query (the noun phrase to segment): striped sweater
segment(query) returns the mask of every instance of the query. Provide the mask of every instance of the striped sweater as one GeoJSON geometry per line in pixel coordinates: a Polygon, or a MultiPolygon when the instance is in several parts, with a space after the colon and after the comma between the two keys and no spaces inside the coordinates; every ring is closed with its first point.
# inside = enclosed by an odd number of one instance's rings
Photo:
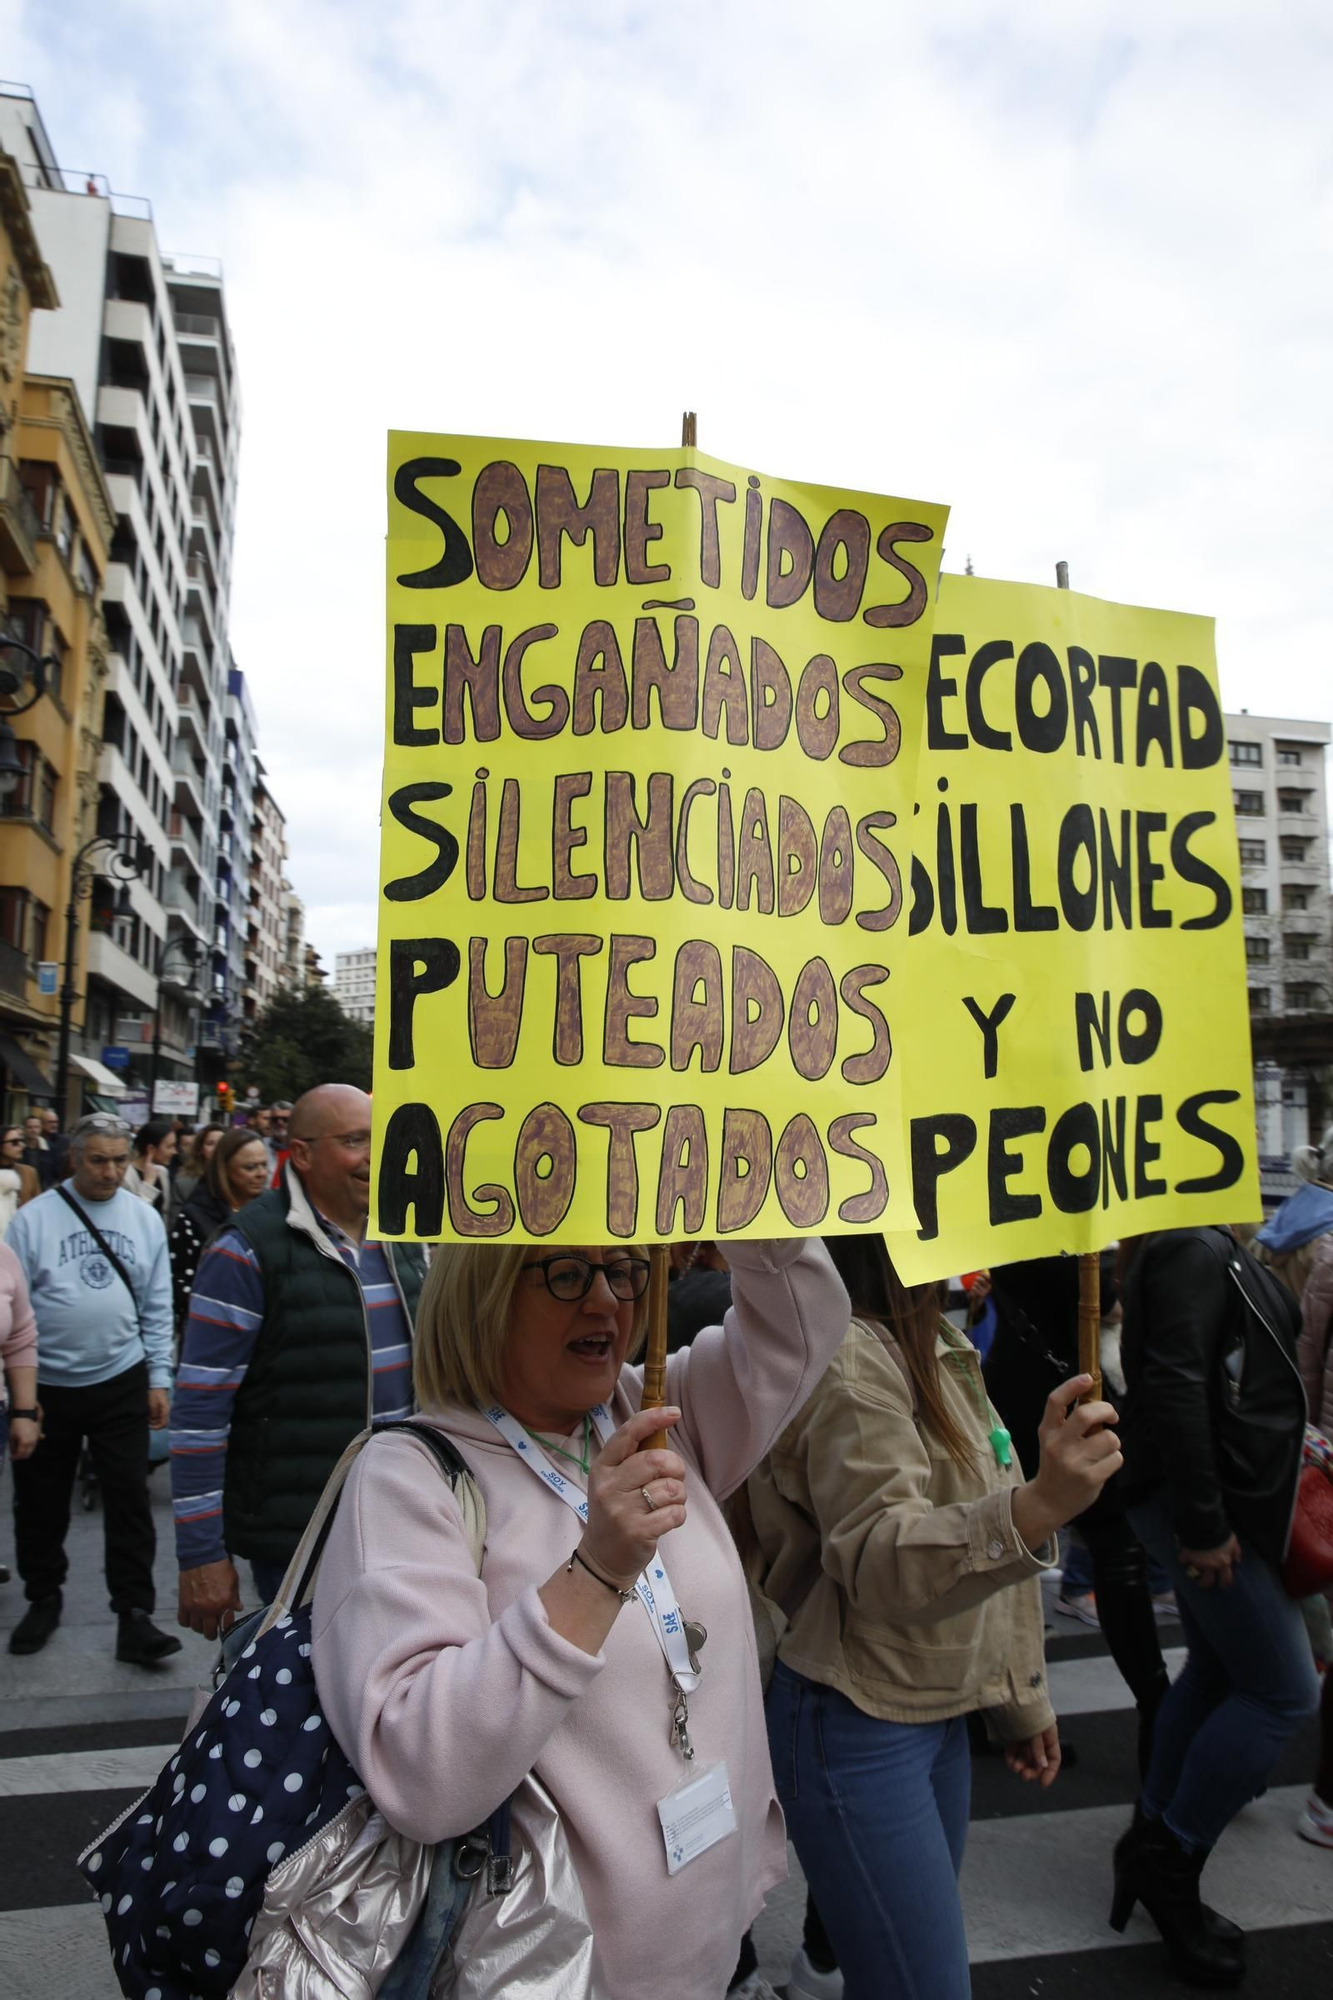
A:
{"type": "MultiPolygon", "coordinates": [[[[262,1279],[253,1250],[237,1230],[227,1228],[215,1240],[200,1260],[189,1302],[172,1411],[172,1484],[178,1563],[183,1570],[223,1559],[227,1554],[222,1535],[223,1484],[233,1404],[248,1369],[264,1314],[262,1279]]],[[[400,1418],[412,1412],[410,1329],[381,1244],[369,1239],[360,1244],[322,1216],[317,1219],[361,1284],[371,1332],[374,1422],[400,1418]]]]}

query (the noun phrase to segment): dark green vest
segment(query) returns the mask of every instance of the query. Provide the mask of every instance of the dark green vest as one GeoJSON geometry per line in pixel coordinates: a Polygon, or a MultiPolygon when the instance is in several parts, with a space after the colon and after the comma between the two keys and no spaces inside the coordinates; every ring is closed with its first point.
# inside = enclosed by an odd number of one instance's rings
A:
{"type": "MultiPolygon", "coordinates": [[[[360,1284],[341,1257],[325,1255],[304,1232],[288,1226],[289,1197],[285,1186],[269,1191],[237,1213],[232,1224],[254,1249],[262,1278],[265,1309],[249,1366],[233,1407],[224,1486],[224,1539],[231,1554],[285,1564],[291,1557],[330,1473],[347,1444],[369,1422],[371,1403],[368,1324],[360,1284]]],[[[424,1252],[416,1245],[383,1245],[413,1326],[425,1271],[424,1252]]]]}

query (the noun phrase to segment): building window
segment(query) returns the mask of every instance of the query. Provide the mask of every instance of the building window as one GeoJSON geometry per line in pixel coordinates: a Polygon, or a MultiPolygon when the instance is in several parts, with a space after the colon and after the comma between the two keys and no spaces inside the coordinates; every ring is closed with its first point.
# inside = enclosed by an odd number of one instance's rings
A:
{"type": "Polygon", "coordinates": [[[1287,1010],[1296,1012],[1313,1011],[1315,1004],[1316,989],[1311,983],[1288,984],[1283,991],[1287,1010]]]}
{"type": "Polygon", "coordinates": [[[1263,840],[1242,839],[1238,842],[1241,866],[1256,867],[1266,865],[1266,844],[1263,840]]]}
{"type": "Polygon", "coordinates": [[[1308,794],[1302,791],[1288,790],[1280,790],[1278,794],[1278,807],[1282,813],[1304,813],[1308,807],[1308,794]]]}
{"type": "Polygon", "coordinates": [[[9,608],[9,635],[25,644],[40,656],[44,650],[43,641],[47,620],[47,605],[40,598],[11,598],[9,608]]]}
{"type": "Polygon", "coordinates": [[[1236,765],[1262,765],[1262,746],[1259,742],[1239,741],[1232,741],[1229,747],[1231,764],[1236,765]]]}
{"type": "Polygon", "coordinates": [[[18,740],[14,746],[18,757],[24,768],[22,777],[8,794],[0,794],[0,812],[9,817],[26,818],[32,813],[33,777],[37,758],[36,745],[28,740],[18,740]]]}
{"type": "Polygon", "coordinates": [[[1277,750],[1277,762],[1280,767],[1289,768],[1301,767],[1303,763],[1303,754],[1299,747],[1278,745],[1277,750]]]}
{"type": "Polygon", "coordinates": [[[1264,798],[1261,792],[1237,790],[1233,795],[1236,814],[1242,816],[1262,816],[1264,811],[1264,798]]]}
{"type": "Polygon", "coordinates": [[[25,888],[0,885],[0,942],[22,952],[31,959],[45,958],[50,911],[25,888]]]}
{"type": "Polygon", "coordinates": [[[1307,961],[1311,958],[1312,938],[1306,935],[1291,935],[1284,938],[1284,952],[1288,960],[1307,961]]]}
{"type": "Polygon", "coordinates": [[[1301,885],[1283,884],[1282,889],[1282,907],[1285,912],[1306,911],[1309,907],[1311,891],[1308,887],[1301,885]]]}
{"type": "Polygon", "coordinates": [[[1268,939],[1247,935],[1245,939],[1246,958],[1249,963],[1265,963],[1269,961],[1270,948],[1268,939]]]}
{"type": "Polygon", "coordinates": [[[44,461],[22,460],[19,468],[20,478],[46,532],[52,532],[59,506],[60,484],[57,469],[54,464],[44,461]]]}
{"type": "Polygon", "coordinates": [[[1267,913],[1268,901],[1266,889],[1246,887],[1242,891],[1242,907],[1245,914],[1262,915],[1267,913]]]}
{"type": "Polygon", "coordinates": [[[1281,837],[1280,846],[1282,860],[1287,862],[1302,863],[1306,861],[1310,843],[1303,838],[1291,836],[1281,837]]]}
{"type": "Polygon", "coordinates": [[[42,827],[49,833],[54,833],[55,806],[57,783],[57,775],[53,766],[43,758],[40,763],[37,790],[36,815],[42,827]]]}
{"type": "Polygon", "coordinates": [[[1249,988],[1249,1006],[1252,1013],[1268,1012],[1270,1008],[1270,991],[1266,988],[1249,988]]]}

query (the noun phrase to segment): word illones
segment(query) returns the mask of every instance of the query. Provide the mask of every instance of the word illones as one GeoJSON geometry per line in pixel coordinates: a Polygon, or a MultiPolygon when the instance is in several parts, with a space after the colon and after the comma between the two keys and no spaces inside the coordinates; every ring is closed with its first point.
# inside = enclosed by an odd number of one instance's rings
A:
{"type": "MultiPolygon", "coordinates": [[[[697,563],[687,581],[715,590],[723,584],[723,545],[718,510],[738,504],[735,482],[694,468],[629,470],[607,467],[593,471],[586,498],[580,500],[565,466],[539,465],[532,486],[513,462],[499,459],[481,468],[471,489],[470,536],[442,503],[421,489],[423,480],[454,480],[463,470],[456,458],[425,456],[405,461],[394,474],[394,495],[401,505],[439,530],[440,544],[432,559],[396,578],[407,589],[431,590],[457,586],[474,576],[485,589],[502,592],[519,587],[536,558],[536,582],[543,591],[561,589],[566,545],[591,543],[592,579],[598,587],[659,585],[673,580],[672,566],[649,553],[665,537],[664,523],[653,517],[654,495],[669,487],[698,496],[697,563]]],[[[796,506],[778,497],[766,507],[760,479],[750,474],[745,494],[738,584],[742,598],[753,600],[763,580],[765,605],[776,610],[793,606],[810,590],[818,617],[841,624],[860,616],[871,628],[896,629],[916,623],[929,603],[926,578],[899,550],[899,544],[928,543],[935,532],[923,522],[887,523],[875,536],[865,515],[853,508],[837,508],[816,533],[796,506]],[[893,600],[861,608],[877,562],[888,574],[877,579],[893,592],[893,600]]]]}
{"type": "Polygon", "coordinates": [[[638,616],[625,646],[611,620],[597,619],[583,627],[574,645],[555,623],[537,624],[506,638],[500,624],[484,625],[474,645],[462,623],[446,624],[442,643],[437,624],[395,623],[393,635],[393,742],[412,749],[498,740],[504,731],[523,740],[547,740],[569,729],[574,736],[611,736],[626,728],[692,732],[769,752],[782,746],[794,726],[802,753],[823,762],[837,750],[839,761],[857,768],[892,764],[900,748],[900,723],[893,705],[868,683],[901,680],[901,667],[887,662],[860,663],[841,672],[829,654],[817,653],[794,675],[768,640],[752,636],[746,652],[727,624],[714,625],[701,654],[699,619],[682,613],[672,620],[672,657],[669,663],[657,617],[638,616]],[[879,733],[839,745],[844,702],[863,727],[868,718],[879,733]],[[560,675],[529,690],[523,680],[530,651],[539,671],[560,675]],[[430,679],[419,677],[417,660],[431,655],[430,679]]]}

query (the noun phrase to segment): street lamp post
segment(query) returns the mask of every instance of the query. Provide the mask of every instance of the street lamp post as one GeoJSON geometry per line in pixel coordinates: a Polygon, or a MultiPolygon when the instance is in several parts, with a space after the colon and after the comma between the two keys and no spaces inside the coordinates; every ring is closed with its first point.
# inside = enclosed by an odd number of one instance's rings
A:
{"type": "Polygon", "coordinates": [[[159,1071],[161,1043],[162,990],[169,960],[173,952],[180,954],[181,964],[188,967],[191,973],[197,971],[204,949],[195,939],[181,935],[163,940],[158,953],[156,971],[157,986],[154,1019],[150,1079],[150,1116],[153,1115],[156,1085],[159,1071]]]}
{"type": "Polygon", "coordinates": [[[62,1120],[66,1114],[72,1013],[77,996],[74,979],[78,903],[91,895],[95,881],[104,874],[118,883],[116,914],[128,914],[128,882],[145,874],[152,858],[146,842],[134,834],[94,835],[78,850],[71,867],[70,892],[65,914],[65,974],[60,996],[60,1017],[57,1080],[57,1108],[62,1120]]]}

